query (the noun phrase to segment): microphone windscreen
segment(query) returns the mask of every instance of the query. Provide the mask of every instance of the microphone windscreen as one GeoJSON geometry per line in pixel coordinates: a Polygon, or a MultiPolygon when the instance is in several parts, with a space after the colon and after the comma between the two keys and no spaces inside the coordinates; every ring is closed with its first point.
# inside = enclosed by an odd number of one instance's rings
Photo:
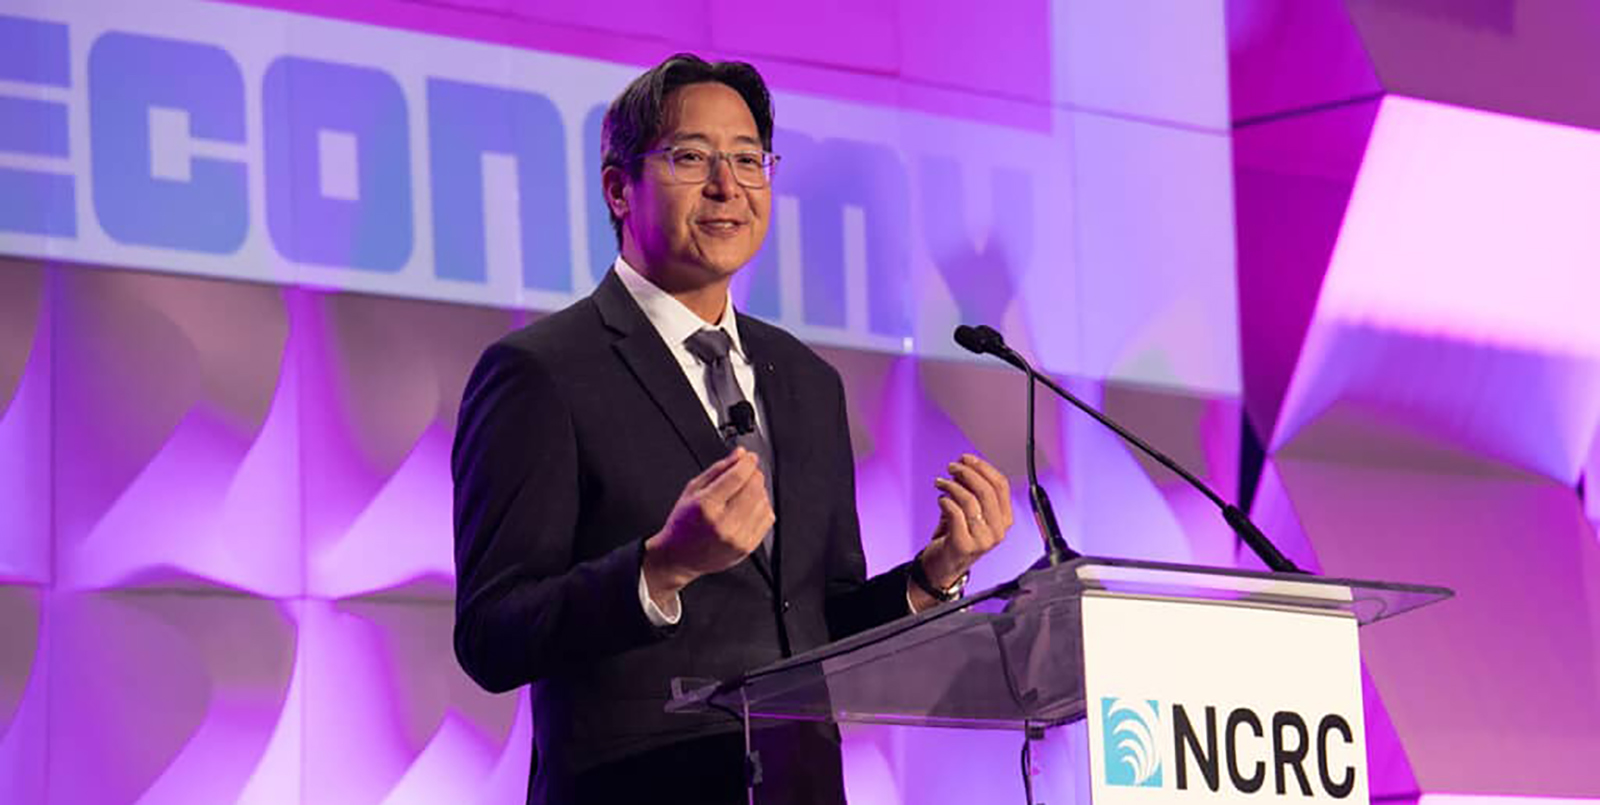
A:
{"type": "Polygon", "coordinates": [[[1000,353],[1005,347],[1005,339],[997,330],[987,325],[981,324],[973,328],[977,338],[984,346],[984,351],[1000,353]]]}
{"type": "Polygon", "coordinates": [[[962,324],[956,327],[953,334],[955,342],[968,351],[978,354],[983,354],[987,352],[985,341],[977,328],[962,324]]]}

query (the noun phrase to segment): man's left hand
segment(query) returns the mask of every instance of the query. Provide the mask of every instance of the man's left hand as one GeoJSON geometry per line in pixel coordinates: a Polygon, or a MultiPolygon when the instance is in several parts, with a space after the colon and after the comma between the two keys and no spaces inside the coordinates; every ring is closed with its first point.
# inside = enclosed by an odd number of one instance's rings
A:
{"type": "Polygon", "coordinates": [[[942,494],[938,500],[941,518],[931,541],[918,557],[930,582],[941,589],[953,585],[982,556],[1002,541],[1013,520],[1009,483],[1003,474],[978,456],[967,454],[947,466],[951,477],[935,479],[935,484],[942,494]]]}

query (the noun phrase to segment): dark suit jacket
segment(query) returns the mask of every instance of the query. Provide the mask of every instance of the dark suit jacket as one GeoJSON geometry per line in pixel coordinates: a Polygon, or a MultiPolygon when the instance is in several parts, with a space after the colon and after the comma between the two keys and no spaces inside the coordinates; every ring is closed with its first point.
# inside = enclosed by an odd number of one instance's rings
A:
{"type": "MultiPolygon", "coordinates": [[[[644,541],[661,527],[686,482],[727,451],[667,346],[612,272],[590,296],[502,339],[486,350],[466,385],[453,454],[457,583],[456,654],[465,671],[484,688],[500,693],[530,683],[537,746],[529,801],[554,804],[589,800],[583,780],[641,777],[682,766],[683,748],[726,739],[739,725],[724,714],[676,715],[663,712],[673,677],[725,679],[905,614],[905,565],[867,581],[854,500],[854,473],[842,386],[836,371],[790,334],[750,317],[739,317],[741,341],[754,366],[774,453],[775,541],[771,561],[758,553],[728,571],[700,578],[681,592],[683,616],[676,628],[656,629],[642,612],[637,589],[644,541]]],[[[639,780],[652,801],[677,801],[658,781],[639,780]]],[[[825,765],[837,770],[837,749],[825,765]]]]}

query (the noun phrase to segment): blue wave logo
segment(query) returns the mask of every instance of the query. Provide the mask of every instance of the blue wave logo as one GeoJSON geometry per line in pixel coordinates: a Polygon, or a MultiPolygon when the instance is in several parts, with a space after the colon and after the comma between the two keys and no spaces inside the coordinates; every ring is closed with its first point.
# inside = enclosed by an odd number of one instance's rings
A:
{"type": "Polygon", "coordinates": [[[1162,788],[1162,742],[1157,740],[1160,725],[1159,704],[1156,700],[1145,700],[1102,697],[1102,721],[1105,777],[1107,785],[1162,788]]]}

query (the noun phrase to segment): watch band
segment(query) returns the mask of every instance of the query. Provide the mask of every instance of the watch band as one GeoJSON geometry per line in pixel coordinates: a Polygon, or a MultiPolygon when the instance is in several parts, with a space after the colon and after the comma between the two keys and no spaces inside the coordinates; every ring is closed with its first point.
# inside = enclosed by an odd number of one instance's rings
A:
{"type": "Polygon", "coordinates": [[[935,586],[927,575],[919,554],[911,563],[910,572],[911,579],[916,586],[931,597],[940,602],[948,602],[960,598],[969,578],[970,573],[964,573],[950,586],[942,589],[935,586]]]}

